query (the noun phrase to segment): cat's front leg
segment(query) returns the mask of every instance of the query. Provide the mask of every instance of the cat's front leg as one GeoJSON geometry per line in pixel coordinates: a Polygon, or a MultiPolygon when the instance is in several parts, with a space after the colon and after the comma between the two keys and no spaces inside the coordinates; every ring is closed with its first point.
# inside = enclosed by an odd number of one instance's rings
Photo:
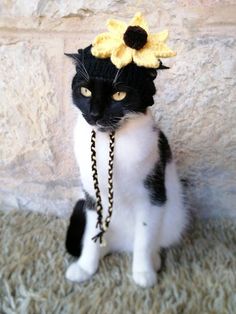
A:
{"type": "Polygon", "coordinates": [[[98,233],[98,229],[96,229],[97,215],[95,210],[86,210],[86,223],[85,232],[83,238],[82,250],[81,255],[77,261],[71,264],[68,268],[66,272],[66,278],[72,281],[81,282],[89,279],[97,270],[99,262],[100,254],[100,246],[98,240],[96,243],[91,239],[98,233]]]}
{"type": "Polygon", "coordinates": [[[139,285],[143,287],[151,287],[156,283],[157,279],[157,272],[161,265],[159,253],[159,244],[162,221],[163,211],[162,207],[153,206],[149,204],[142,204],[144,205],[135,209],[135,228],[133,258],[132,272],[134,281],[139,285]]]}

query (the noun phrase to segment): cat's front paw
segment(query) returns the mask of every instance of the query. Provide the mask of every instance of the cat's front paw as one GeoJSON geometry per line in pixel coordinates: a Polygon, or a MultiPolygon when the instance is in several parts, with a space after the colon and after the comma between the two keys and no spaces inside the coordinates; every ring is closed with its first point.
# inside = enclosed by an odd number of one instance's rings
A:
{"type": "Polygon", "coordinates": [[[137,284],[142,287],[151,287],[155,285],[157,281],[157,275],[155,271],[146,271],[140,272],[136,271],[134,272],[133,273],[133,278],[136,283],[137,284]]]}
{"type": "Polygon", "coordinates": [[[68,268],[66,272],[65,276],[68,280],[76,282],[82,282],[88,280],[90,277],[91,279],[92,274],[89,273],[82,268],[81,267],[78,263],[79,262],[73,262],[68,268]]]}

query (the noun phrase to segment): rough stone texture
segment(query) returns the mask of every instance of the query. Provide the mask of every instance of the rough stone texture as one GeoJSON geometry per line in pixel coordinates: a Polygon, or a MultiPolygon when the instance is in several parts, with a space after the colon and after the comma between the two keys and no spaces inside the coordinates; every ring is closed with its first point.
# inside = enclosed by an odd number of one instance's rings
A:
{"type": "Polygon", "coordinates": [[[79,184],[79,175],[73,155],[72,142],[72,133],[76,112],[70,102],[70,83],[74,70],[72,64],[63,56],[63,52],[72,52],[91,43],[96,34],[105,30],[105,19],[112,17],[129,20],[136,11],[143,11],[153,32],[166,28],[170,30],[170,44],[178,53],[177,57],[164,62],[172,68],[168,71],[162,71],[156,81],[157,88],[156,103],[153,109],[156,119],[169,138],[176,157],[180,174],[186,182],[190,204],[203,216],[216,215],[236,216],[236,167],[236,134],[235,130],[236,112],[236,81],[235,77],[236,25],[235,17],[236,7],[235,0],[214,1],[186,0],[176,1],[172,0],[164,1],[133,0],[129,1],[108,0],[102,1],[82,1],[6,0],[0,2],[0,73],[1,77],[0,88],[0,168],[0,195],[2,207],[6,209],[14,207],[66,215],[71,209],[73,203],[80,193],[79,184]]]}
{"type": "Polygon", "coordinates": [[[63,53],[63,41],[57,39],[52,42],[48,40],[21,39],[11,38],[2,40],[0,49],[1,61],[0,69],[1,73],[1,106],[0,110],[1,120],[0,128],[1,132],[0,136],[1,146],[0,152],[1,168],[1,192],[4,205],[15,206],[22,208],[29,208],[40,210],[54,211],[58,207],[68,207],[68,201],[71,197],[74,187],[72,174],[76,172],[76,167],[71,166],[71,144],[69,144],[69,130],[65,128],[65,123],[63,103],[63,76],[61,72],[63,53]],[[68,177],[73,181],[68,182],[68,177]]]}

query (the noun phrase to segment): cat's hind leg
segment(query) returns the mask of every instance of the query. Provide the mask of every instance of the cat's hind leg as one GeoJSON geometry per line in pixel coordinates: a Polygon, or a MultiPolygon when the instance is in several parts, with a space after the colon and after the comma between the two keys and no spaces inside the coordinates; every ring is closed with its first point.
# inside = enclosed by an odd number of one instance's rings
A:
{"type": "Polygon", "coordinates": [[[182,187],[177,175],[176,168],[174,162],[172,162],[167,164],[166,169],[166,173],[165,177],[166,185],[167,200],[166,205],[165,216],[163,221],[163,225],[161,239],[161,247],[165,248],[179,242],[188,224],[189,218],[187,209],[184,203],[183,198],[182,187]]]}

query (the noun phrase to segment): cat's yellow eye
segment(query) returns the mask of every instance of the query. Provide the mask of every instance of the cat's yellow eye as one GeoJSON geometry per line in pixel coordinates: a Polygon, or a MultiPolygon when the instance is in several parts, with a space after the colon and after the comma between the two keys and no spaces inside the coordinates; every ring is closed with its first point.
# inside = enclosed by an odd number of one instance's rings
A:
{"type": "Polygon", "coordinates": [[[88,88],[82,87],[80,89],[81,94],[85,97],[91,97],[92,93],[91,92],[88,88]]]}
{"type": "Polygon", "coordinates": [[[127,93],[122,91],[119,91],[115,93],[112,95],[112,97],[115,101],[119,101],[123,100],[126,96],[127,93]]]}

